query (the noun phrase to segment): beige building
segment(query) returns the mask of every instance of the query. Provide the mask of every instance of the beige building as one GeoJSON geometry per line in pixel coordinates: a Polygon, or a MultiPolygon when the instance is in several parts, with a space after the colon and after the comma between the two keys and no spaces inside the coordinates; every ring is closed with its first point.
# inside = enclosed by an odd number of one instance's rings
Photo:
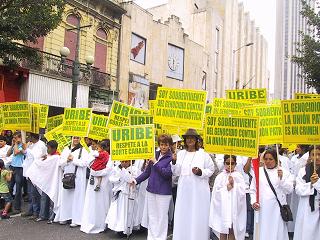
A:
{"type": "Polygon", "coordinates": [[[211,91],[211,87],[206,84],[209,62],[209,57],[202,45],[191,40],[184,30],[178,17],[171,16],[162,22],[154,21],[153,15],[133,2],[123,3],[122,6],[126,11],[122,19],[120,58],[120,100],[137,107],[148,108],[148,99],[154,99],[156,95],[156,90],[158,86],[177,88],[194,89],[207,89],[211,91]]]}
{"type": "Polygon", "coordinates": [[[226,89],[245,88],[269,88],[269,75],[267,67],[267,51],[268,47],[265,38],[260,34],[259,30],[250,16],[245,10],[243,4],[235,0],[197,0],[193,1],[189,0],[168,0],[168,3],[148,9],[149,12],[153,14],[154,19],[158,21],[163,22],[172,15],[178,16],[185,30],[185,33],[189,35],[190,39],[205,47],[205,52],[209,53],[209,61],[207,79],[208,89],[210,98],[217,97],[224,97],[226,89]]]}

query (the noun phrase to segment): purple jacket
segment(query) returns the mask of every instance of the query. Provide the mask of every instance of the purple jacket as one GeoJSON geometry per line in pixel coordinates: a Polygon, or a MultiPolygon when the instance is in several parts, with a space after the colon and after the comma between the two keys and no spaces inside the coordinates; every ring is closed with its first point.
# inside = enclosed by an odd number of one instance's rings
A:
{"type": "MultiPolygon", "coordinates": [[[[172,173],[171,166],[170,162],[172,161],[172,154],[173,153],[169,152],[163,156],[155,165],[151,162],[150,161],[146,169],[141,175],[136,178],[137,184],[139,184],[149,178],[148,184],[146,190],[151,193],[162,195],[171,195],[172,193],[172,173]]],[[[156,159],[158,159],[160,155],[160,151],[156,151],[156,159]]]]}

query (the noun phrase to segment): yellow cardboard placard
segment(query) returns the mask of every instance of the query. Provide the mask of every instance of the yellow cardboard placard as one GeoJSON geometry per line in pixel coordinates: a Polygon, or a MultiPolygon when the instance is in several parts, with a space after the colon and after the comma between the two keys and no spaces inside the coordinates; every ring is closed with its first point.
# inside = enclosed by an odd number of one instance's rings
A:
{"type": "Polygon", "coordinates": [[[34,133],[39,134],[40,126],[39,128],[40,120],[40,104],[38,104],[32,103],[31,106],[31,119],[32,117],[31,132],[34,133]]]}
{"type": "Polygon", "coordinates": [[[107,127],[108,117],[103,115],[93,114],[92,115],[92,116],[90,128],[88,137],[92,139],[98,140],[100,141],[104,139],[108,139],[109,137],[109,130],[107,127]]]}
{"type": "Polygon", "coordinates": [[[41,103],[40,108],[40,112],[39,127],[41,128],[45,128],[47,124],[48,114],[49,110],[49,106],[47,105],[42,105],[41,103]]]}
{"type": "Polygon", "coordinates": [[[131,114],[129,117],[129,121],[130,125],[140,125],[153,124],[154,122],[154,117],[152,115],[148,114],[131,114]]]}
{"type": "Polygon", "coordinates": [[[295,99],[315,99],[320,98],[320,94],[311,94],[299,93],[295,93],[295,99]]]}
{"type": "Polygon", "coordinates": [[[151,115],[154,115],[155,106],[156,102],[156,100],[149,100],[149,110],[151,115]]]}
{"type": "Polygon", "coordinates": [[[154,122],[161,124],[173,125],[183,127],[202,129],[204,120],[206,104],[207,92],[198,90],[177,89],[169,88],[159,87],[157,93],[154,122]]]}
{"type": "Polygon", "coordinates": [[[59,125],[59,126],[55,128],[48,132],[44,135],[47,140],[49,141],[53,140],[57,141],[58,145],[58,151],[61,152],[62,152],[65,147],[71,145],[71,137],[67,137],[62,134],[62,125],[59,125]]]}
{"type": "Polygon", "coordinates": [[[59,126],[63,123],[63,114],[59,115],[58,115],[51,117],[50,116],[47,120],[47,132],[48,132],[55,128],[59,126]]]}
{"type": "Polygon", "coordinates": [[[125,126],[129,126],[129,115],[134,114],[149,114],[149,111],[144,110],[133,107],[123,103],[117,101],[113,101],[109,116],[109,118],[107,126],[108,128],[125,126]]]}
{"type": "Polygon", "coordinates": [[[83,138],[80,138],[80,143],[85,150],[89,153],[90,153],[90,150],[86,142],[85,143],[85,138],[81,137],[83,138]]]}
{"type": "Polygon", "coordinates": [[[4,127],[4,117],[3,112],[2,105],[0,105],[0,131],[5,130],[4,127]]]}
{"type": "Polygon", "coordinates": [[[266,104],[267,102],[267,92],[266,88],[262,88],[260,89],[244,89],[230,90],[226,90],[226,97],[227,99],[242,100],[247,100],[256,103],[266,104]]]}
{"type": "Polygon", "coordinates": [[[4,128],[6,129],[30,131],[31,129],[31,105],[27,102],[7,102],[2,104],[3,114],[4,124],[4,128]]]}
{"type": "Polygon", "coordinates": [[[64,135],[68,136],[87,137],[89,132],[91,118],[92,110],[89,108],[65,108],[63,119],[63,128],[62,130],[64,135]]]}
{"type": "Polygon", "coordinates": [[[155,149],[154,126],[152,125],[138,125],[134,126],[127,126],[114,128],[110,129],[111,149],[111,160],[117,160],[122,161],[138,159],[149,159],[155,157],[155,149]]]}
{"type": "Polygon", "coordinates": [[[210,104],[206,104],[206,108],[205,113],[208,114],[212,114],[213,109],[213,105],[211,102],[210,104]]]}
{"type": "Polygon", "coordinates": [[[212,105],[213,105],[212,113],[220,115],[243,115],[243,111],[242,108],[244,107],[251,106],[254,104],[253,103],[248,101],[232,100],[219,98],[215,98],[212,105]]]}
{"type": "Polygon", "coordinates": [[[259,105],[243,108],[243,112],[245,116],[252,116],[259,117],[259,145],[282,144],[283,138],[282,123],[282,119],[281,104],[274,104],[270,105],[264,104],[266,105],[259,105]]]}
{"type": "Polygon", "coordinates": [[[208,152],[224,154],[228,154],[251,157],[255,157],[258,153],[259,137],[259,119],[256,117],[234,116],[216,115],[210,114],[212,115],[206,115],[205,133],[204,144],[205,150],[208,152]]]}
{"type": "Polygon", "coordinates": [[[308,100],[304,99],[302,100],[286,100],[282,101],[283,130],[283,142],[286,144],[320,144],[320,99],[312,99],[308,100]]]}

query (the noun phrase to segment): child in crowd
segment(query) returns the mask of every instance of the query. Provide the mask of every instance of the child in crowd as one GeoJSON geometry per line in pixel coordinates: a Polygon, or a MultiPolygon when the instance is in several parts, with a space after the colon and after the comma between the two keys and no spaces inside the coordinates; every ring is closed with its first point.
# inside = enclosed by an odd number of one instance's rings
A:
{"type": "MultiPolygon", "coordinates": [[[[109,148],[109,144],[106,142],[108,141],[103,141],[97,144],[97,150],[99,150],[95,153],[93,153],[95,159],[91,165],[90,168],[94,171],[99,171],[105,169],[108,161],[109,159],[109,152],[108,154],[109,148]]],[[[97,176],[97,182],[98,182],[94,190],[95,191],[100,191],[100,189],[102,178],[101,176],[97,176]]],[[[92,185],[94,185],[94,181],[92,180],[93,176],[91,176],[90,183],[92,185]]]]}
{"type": "Polygon", "coordinates": [[[5,202],[5,207],[3,211],[1,213],[1,219],[8,219],[9,217],[8,212],[11,206],[12,198],[11,194],[9,193],[8,182],[11,181],[12,173],[12,171],[5,170],[5,165],[3,160],[1,158],[0,161],[0,197],[4,198],[5,202]]]}
{"type": "Polygon", "coordinates": [[[114,184],[113,190],[113,202],[112,202],[107,216],[106,221],[108,228],[120,234],[125,234],[130,235],[133,227],[134,218],[133,213],[137,207],[136,202],[133,197],[135,194],[134,189],[130,187],[130,183],[134,180],[132,179],[139,175],[141,171],[136,168],[130,161],[122,161],[120,165],[114,168],[109,178],[110,182],[114,184]]]}
{"type": "Polygon", "coordinates": [[[232,240],[244,240],[246,231],[246,191],[245,193],[246,185],[244,179],[241,173],[235,171],[236,161],[236,156],[224,155],[224,162],[225,170],[216,177],[213,189],[210,210],[209,226],[216,232],[220,233],[220,239],[225,240],[229,239],[232,240]]]}

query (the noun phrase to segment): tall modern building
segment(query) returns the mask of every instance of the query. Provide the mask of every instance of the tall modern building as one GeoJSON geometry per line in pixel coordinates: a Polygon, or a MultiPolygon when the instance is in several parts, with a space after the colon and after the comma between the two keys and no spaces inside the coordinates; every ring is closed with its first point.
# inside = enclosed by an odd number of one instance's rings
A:
{"type": "MultiPolygon", "coordinates": [[[[309,28],[305,19],[301,14],[302,6],[301,0],[277,0],[277,16],[276,43],[275,66],[275,98],[280,99],[293,99],[295,93],[307,93],[311,91],[307,86],[301,75],[302,74],[301,69],[296,64],[292,62],[292,56],[298,55],[297,48],[297,43],[301,42],[302,39],[301,32],[306,34],[311,33],[312,29],[309,28]]],[[[315,0],[307,0],[307,2],[313,6],[315,5],[315,0]]]]}

